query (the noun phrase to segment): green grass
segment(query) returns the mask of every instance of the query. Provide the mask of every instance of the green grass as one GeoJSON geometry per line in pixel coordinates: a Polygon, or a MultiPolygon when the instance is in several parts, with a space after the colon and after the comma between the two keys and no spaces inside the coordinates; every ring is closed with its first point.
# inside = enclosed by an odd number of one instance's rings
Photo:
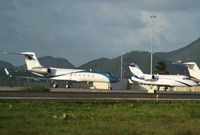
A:
{"type": "Polygon", "coordinates": [[[24,134],[33,135],[37,134],[42,135],[87,135],[150,135],[148,134],[157,135],[200,135],[200,102],[191,101],[185,102],[183,101],[175,102],[159,102],[153,101],[149,102],[141,101],[132,101],[110,102],[101,101],[91,102],[83,102],[61,101],[18,101],[0,100],[0,135],[8,134],[13,135],[24,134]]]}

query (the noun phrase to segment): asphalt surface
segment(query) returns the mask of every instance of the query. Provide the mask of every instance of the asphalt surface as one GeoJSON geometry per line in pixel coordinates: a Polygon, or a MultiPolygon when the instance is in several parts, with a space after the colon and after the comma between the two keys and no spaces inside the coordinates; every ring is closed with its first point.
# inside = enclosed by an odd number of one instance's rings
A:
{"type": "Polygon", "coordinates": [[[151,94],[142,92],[142,93],[130,91],[85,91],[81,91],[76,90],[76,91],[56,92],[32,92],[12,91],[0,91],[0,99],[13,100],[11,99],[18,100],[193,100],[200,101],[200,93],[170,93],[159,93],[151,94]]]}

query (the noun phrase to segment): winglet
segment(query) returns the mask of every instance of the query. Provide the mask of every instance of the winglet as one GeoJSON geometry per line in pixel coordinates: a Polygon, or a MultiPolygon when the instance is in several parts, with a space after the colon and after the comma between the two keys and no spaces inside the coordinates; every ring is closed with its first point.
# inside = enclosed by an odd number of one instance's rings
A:
{"type": "Polygon", "coordinates": [[[8,68],[4,68],[4,70],[7,76],[12,77],[12,76],[7,69],[8,68]]]}

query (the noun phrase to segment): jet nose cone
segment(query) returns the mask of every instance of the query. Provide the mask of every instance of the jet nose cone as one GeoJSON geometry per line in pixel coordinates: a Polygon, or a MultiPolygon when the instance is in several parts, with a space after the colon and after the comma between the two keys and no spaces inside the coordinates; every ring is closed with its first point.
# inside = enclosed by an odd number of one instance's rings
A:
{"type": "Polygon", "coordinates": [[[117,77],[116,77],[110,73],[108,72],[104,72],[106,73],[102,73],[107,79],[107,81],[111,82],[109,83],[114,83],[119,81],[117,77]]]}
{"type": "Polygon", "coordinates": [[[110,77],[109,80],[112,84],[113,83],[120,81],[119,80],[118,78],[113,76],[114,77],[110,77]]]}

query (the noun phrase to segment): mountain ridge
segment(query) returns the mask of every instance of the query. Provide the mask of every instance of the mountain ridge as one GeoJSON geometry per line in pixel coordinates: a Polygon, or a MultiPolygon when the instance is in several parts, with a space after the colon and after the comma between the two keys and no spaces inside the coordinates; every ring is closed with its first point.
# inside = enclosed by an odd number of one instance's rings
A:
{"type": "MultiPolygon", "coordinates": [[[[198,38],[186,46],[182,48],[169,52],[159,52],[154,54],[154,64],[153,62],[154,67],[156,66],[157,62],[161,61],[165,62],[167,66],[167,70],[172,74],[184,74],[186,73],[186,69],[187,68],[182,65],[176,65],[171,63],[181,60],[185,62],[188,61],[192,61],[197,62],[198,65],[200,65],[200,52],[199,54],[200,46],[200,38],[198,38]]],[[[91,70],[102,71],[107,71],[112,73],[118,76],[119,78],[120,74],[121,60],[121,56],[118,56],[111,59],[107,58],[101,58],[92,60],[78,67],[76,67],[66,59],[64,58],[57,58],[50,56],[46,56],[38,58],[40,62],[43,66],[47,67],[52,66],[50,67],[67,68],[80,68],[88,70],[93,69],[91,70]]],[[[133,51],[123,54],[123,72],[126,78],[127,77],[131,74],[128,68],[128,65],[133,62],[136,62],[144,72],[145,73],[149,73],[150,69],[150,53],[145,51],[133,51]]],[[[11,64],[5,61],[1,63],[1,60],[0,63],[0,67],[4,67],[13,68],[15,67],[11,64]]],[[[16,68],[22,69],[25,69],[25,65],[21,66],[16,68]]]]}
{"type": "Polygon", "coordinates": [[[199,54],[200,48],[200,38],[199,38],[195,40],[189,44],[184,47],[181,48],[167,53],[168,52],[161,52],[155,53],[155,57],[156,56],[166,59],[170,61],[176,62],[177,61],[184,61],[182,62],[192,61],[196,62],[199,66],[200,64],[200,52],[199,54]]]}

